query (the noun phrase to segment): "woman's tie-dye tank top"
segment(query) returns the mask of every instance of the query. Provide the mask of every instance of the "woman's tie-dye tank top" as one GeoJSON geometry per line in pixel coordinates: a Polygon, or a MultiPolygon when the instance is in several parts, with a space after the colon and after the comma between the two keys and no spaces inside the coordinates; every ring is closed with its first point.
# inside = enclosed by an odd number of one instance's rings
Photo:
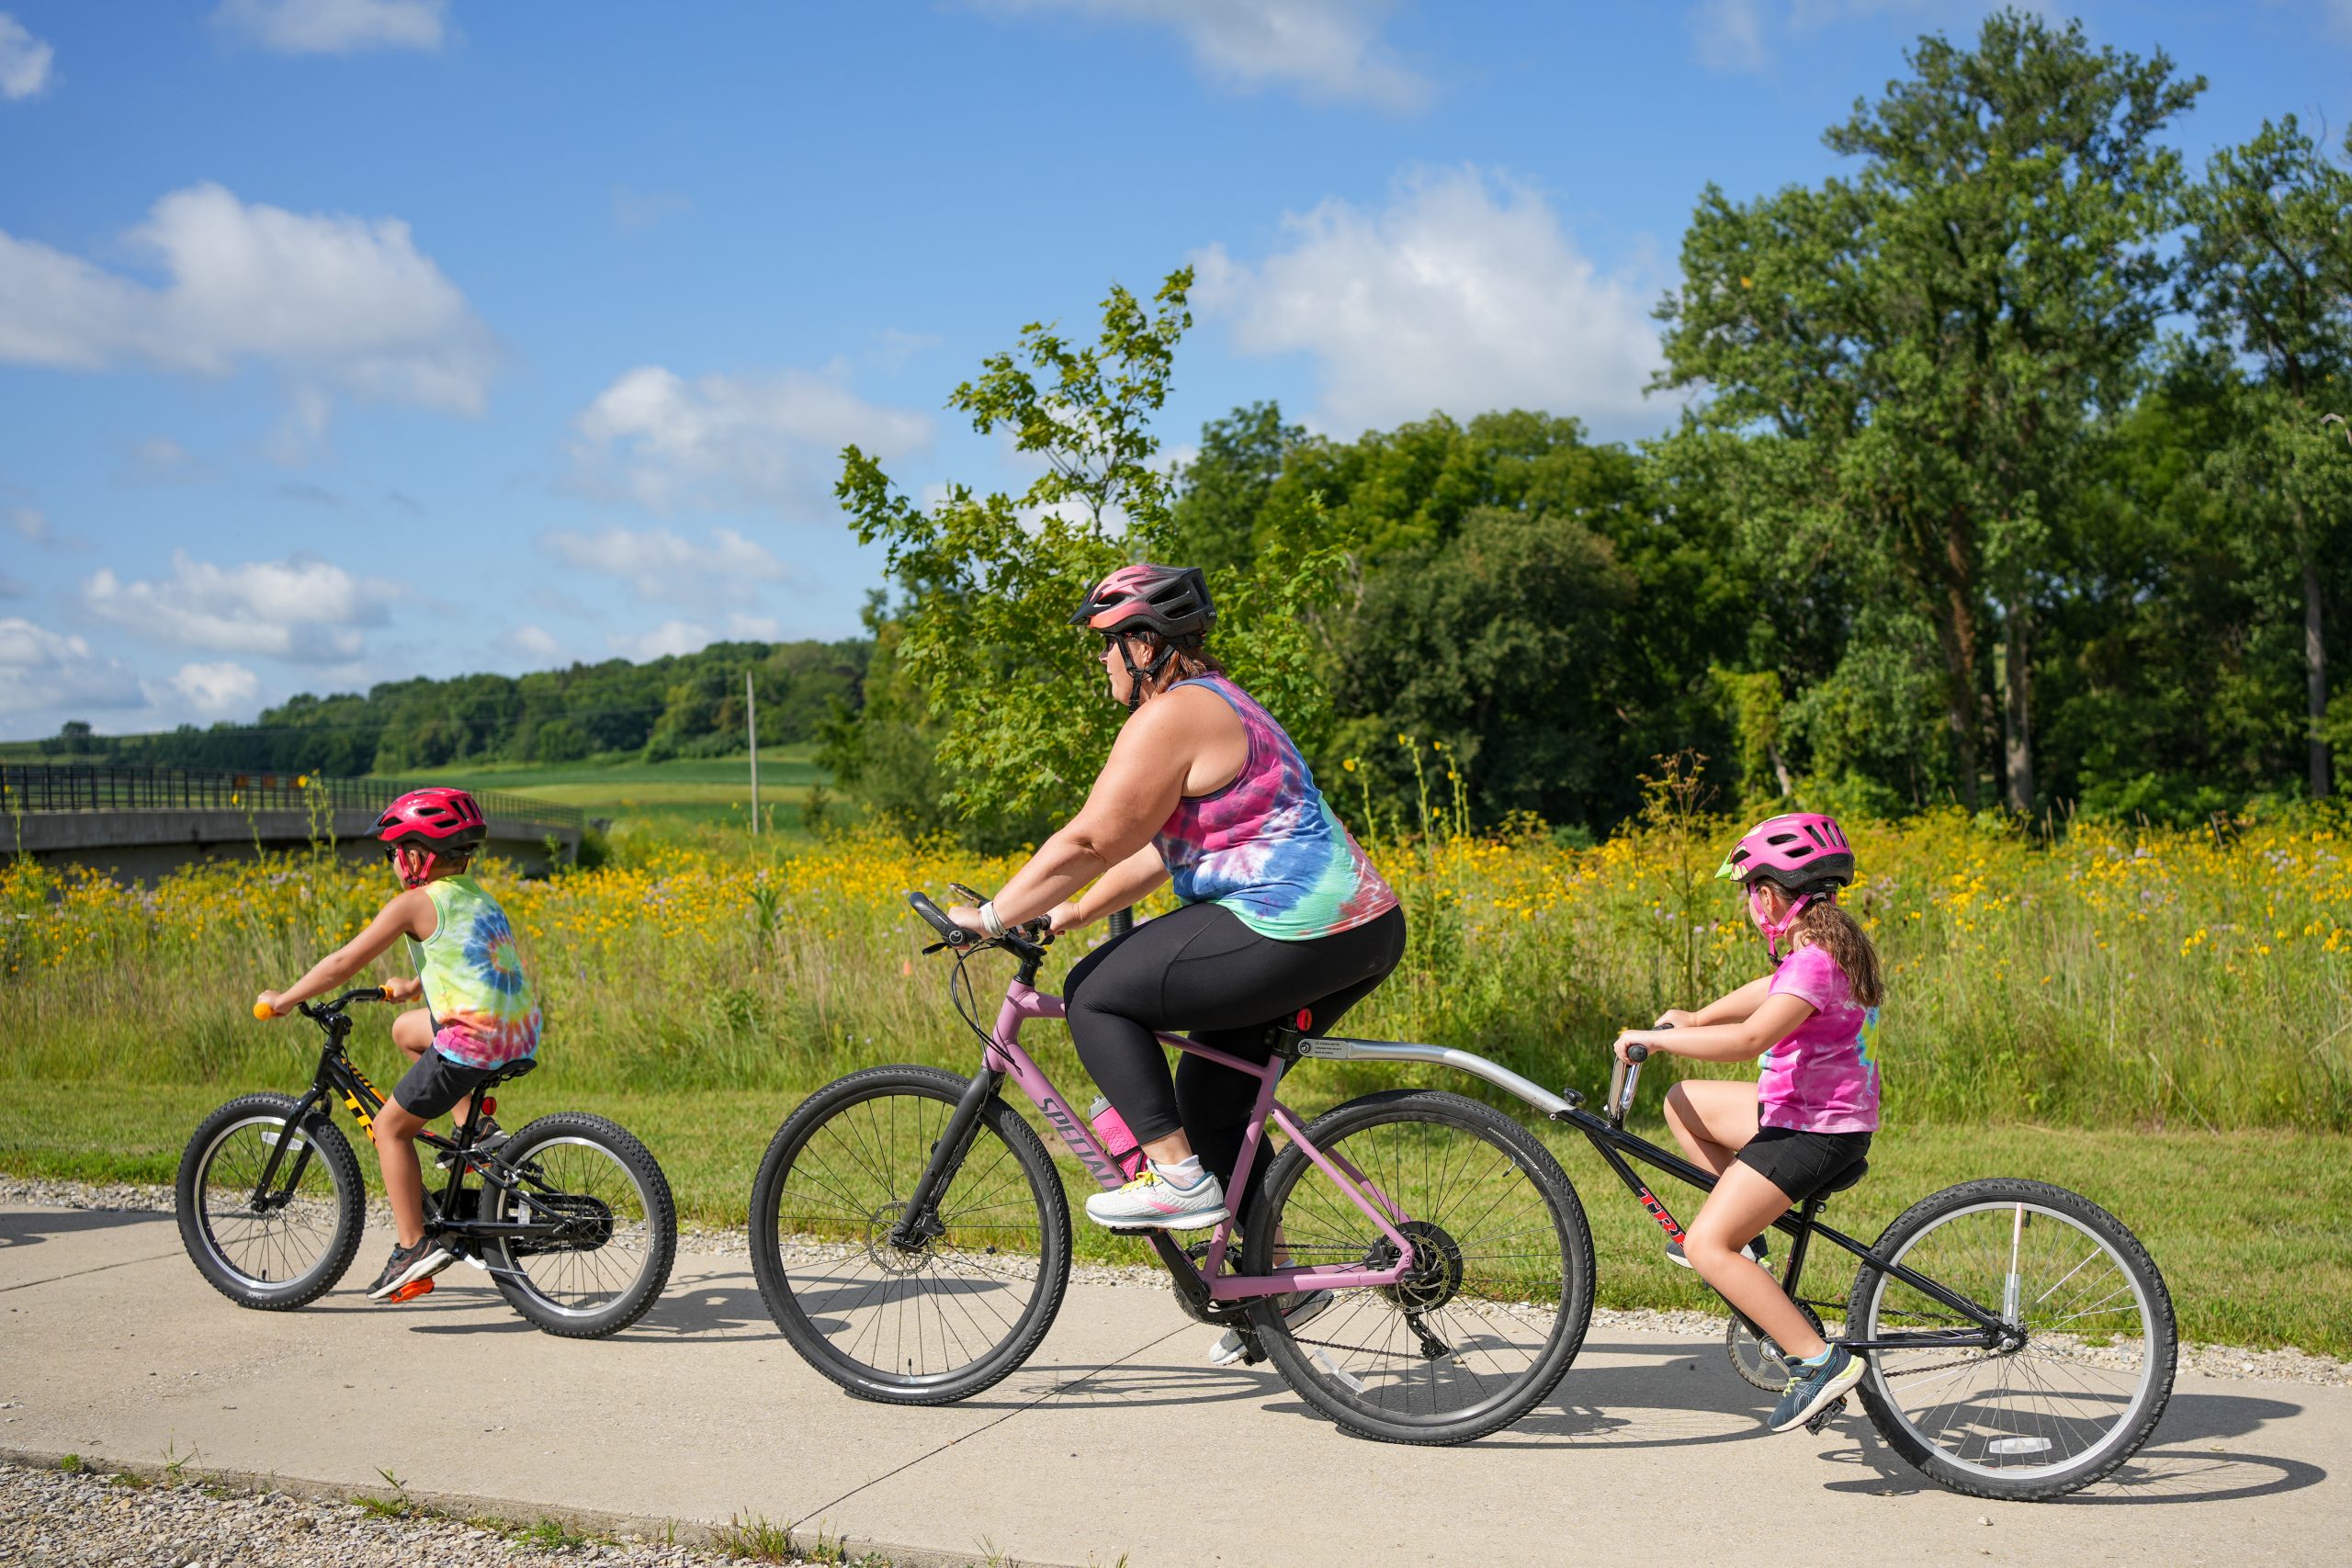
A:
{"type": "Polygon", "coordinates": [[[1292,739],[1265,710],[1227,678],[1214,674],[1176,682],[1212,689],[1233,708],[1248,733],[1247,760],[1234,782],[1210,795],[1182,799],[1155,839],[1178,898],[1187,904],[1211,900],[1227,908],[1253,931],[1275,940],[1307,941],[1367,923],[1397,906],[1398,899],[1330,808],[1292,739]]]}

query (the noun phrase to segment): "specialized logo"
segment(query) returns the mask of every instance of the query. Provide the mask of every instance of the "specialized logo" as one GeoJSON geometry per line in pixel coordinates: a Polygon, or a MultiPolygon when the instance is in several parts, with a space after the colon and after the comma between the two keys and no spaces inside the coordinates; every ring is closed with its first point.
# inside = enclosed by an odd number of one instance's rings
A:
{"type": "Polygon", "coordinates": [[[1685,1233],[1664,1205],[1645,1185],[1638,1189],[1638,1197],[1643,1206],[1660,1225],[1669,1241],[1679,1244],[1683,1241],[1685,1233]]]}
{"type": "Polygon", "coordinates": [[[1073,1153],[1096,1179],[1106,1187],[1116,1187],[1125,1184],[1125,1177],[1099,1149],[1060,1102],[1054,1096],[1043,1096],[1038,1099],[1040,1109],[1073,1153]]]}

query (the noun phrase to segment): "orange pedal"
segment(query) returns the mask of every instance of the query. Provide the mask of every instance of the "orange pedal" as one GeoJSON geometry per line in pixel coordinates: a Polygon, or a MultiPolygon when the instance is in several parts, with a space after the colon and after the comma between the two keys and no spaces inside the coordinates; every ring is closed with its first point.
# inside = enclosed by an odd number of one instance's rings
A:
{"type": "Polygon", "coordinates": [[[398,1290],[387,1298],[388,1304],[401,1304],[430,1293],[435,1288],[435,1279],[429,1277],[413,1281],[398,1290]]]}

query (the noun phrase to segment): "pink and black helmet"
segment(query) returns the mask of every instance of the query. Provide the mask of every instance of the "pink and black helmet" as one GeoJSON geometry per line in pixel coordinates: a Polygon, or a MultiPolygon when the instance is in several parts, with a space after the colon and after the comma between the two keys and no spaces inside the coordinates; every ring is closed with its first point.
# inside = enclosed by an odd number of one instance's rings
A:
{"type": "Polygon", "coordinates": [[[487,838],[487,821],[473,796],[459,788],[435,787],[413,790],[395,799],[378,818],[374,834],[400,871],[404,886],[414,887],[430,879],[441,854],[476,847],[487,838]],[[392,852],[401,849],[422,852],[421,857],[404,867],[392,852]]]}
{"type": "Polygon", "coordinates": [[[1203,570],[1197,568],[1139,563],[1116,569],[1094,585],[1069,621],[1107,636],[1147,630],[1170,644],[1201,638],[1214,626],[1215,612],[1203,570]]]}
{"type": "Polygon", "coordinates": [[[1745,884],[1759,879],[1772,881],[1792,893],[1826,891],[1853,882],[1856,872],[1855,857],[1846,836],[1835,818],[1820,813],[1792,813],[1770,818],[1748,830],[1736,844],[1716,875],[1745,884]]]}

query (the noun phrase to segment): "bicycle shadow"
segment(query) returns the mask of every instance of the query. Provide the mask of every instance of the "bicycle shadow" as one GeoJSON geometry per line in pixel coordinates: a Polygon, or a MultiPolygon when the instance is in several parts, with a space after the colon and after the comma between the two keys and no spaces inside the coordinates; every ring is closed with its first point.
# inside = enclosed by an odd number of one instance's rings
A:
{"type": "Polygon", "coordinates": [[[115,1230],[136,1225],[173,1225],[173,1215],[162,1212],[63,1209],[44,1209],[0,1214],[0,1248],[35,1246],[52,1238],[79,1234],[115,1230]]]}

